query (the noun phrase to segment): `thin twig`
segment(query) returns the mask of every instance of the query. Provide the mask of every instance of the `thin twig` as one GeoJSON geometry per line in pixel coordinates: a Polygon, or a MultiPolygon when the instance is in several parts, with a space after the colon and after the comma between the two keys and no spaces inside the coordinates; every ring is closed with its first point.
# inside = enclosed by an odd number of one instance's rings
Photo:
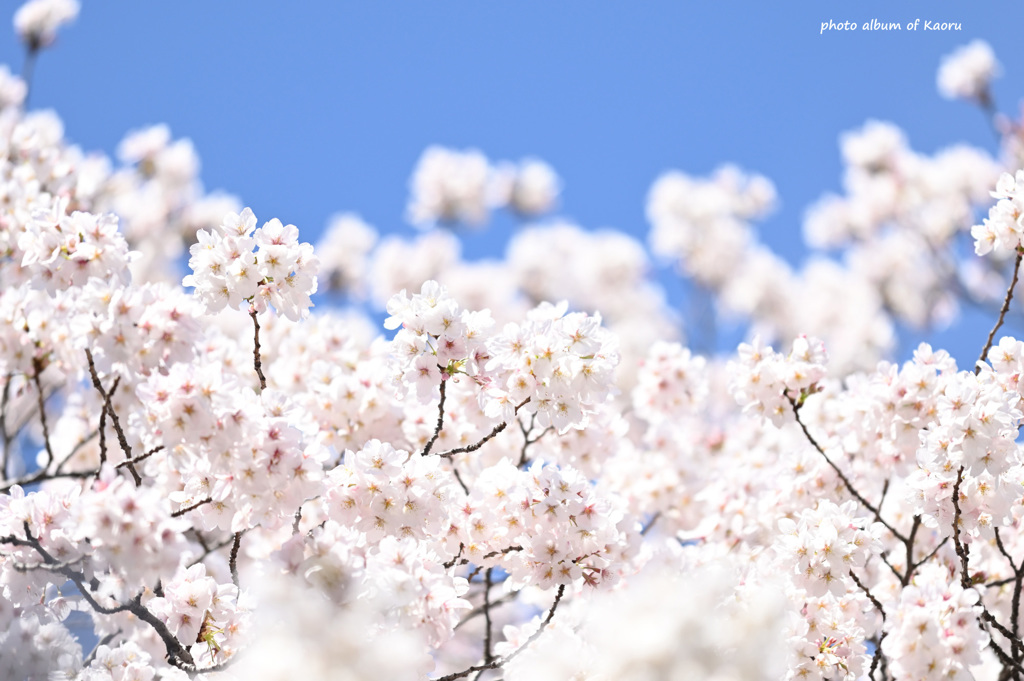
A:
{"type": "Polygon", "coordinates": [[[162,451],[164,448],[163,444],[153,448],[133,459],[122,462],[115,467],[116,470],[124,467],[129,467],[141,462],[158,452],[162,451]]]}
{"type": "Polygon", "coordinates": [[[491,606],[490,599],[490,591],[492,584],[492,572],[493,568],[488,568],[485,573],[485,578],[483,594],[483,601],[485,624],[484,655],[484,662],[488,663],[492,662],[494,658],[492,650],[492,621],[490,611],[491,606]]]}
{"type": "MultiPolygon", "coordinates": [[[[110,418],[126,461],[132,461],[132,451],[111,401],[111,397],[116,390],[120,382],[119,375],[115,380],[110,390],[105,391],[98,376],[91,351],[87,348],[85,352],[87,357],[90,376],[94,387],[104,399],[104,407],[110,418]]],[[[136,486],[141,486],[142,480],[134,465],[130,463],[127,467],[132,476],[136,486]]]]}
{"type": "Polygon", "coordinates": [[[9,403],[11,386],[13,378],[13,374],[8,374],[5,378],[4,386],[0,400],[0,433],[2,452],[0,452],[0,477],[6,480],[8,467],[10,446],[12,439],[11,435],[7,432],[7,410],[9,403]]]}
{"type": "Polygon", "coordinates": [[[1010,628],[1015,636],[1011,640],[1011,653],[1015,662],[1019,663],[1024,655],[1021,642],[1018,637],[1019,627],[1020,601],[1022,590],[1022,581],[1024,581],[1024,561],[1019,567],[1015,562],[1003,543],[998,526],[995,530],[995,537],[998,549],[1008,561],[1014,573],[1014,586],[1011,609],[1011,621],[1010,628]]]}
{"type": "Polygon", "coordinates": [[[528,437],[528,433],[532,431],[536,413],[531,416],[531,422],[529,430],[525,429],[520,421],[520,428],[523,432],[524,438],[524,442],[517,467],[522,468],[528,462],[527,455],[527,450],[535,443],[544,437],[548,433],[554,430],[554,426],[549,426],[540,432],[537,436],[532,439],[528,437]]]}
{"type": "MultiPolygon", "coordinates": [[[[491,601],[491,609],[495,608],[513,600],[518,596],[519,590],[515,590],[491,601]]],[[[463,626],[469,621],[483,614],[483,607],[478,607],[470,612],[462,618],[454,628],[456,630],[463,626]]]]}
{"type": "Polygon", "coordinates": [[[100,647],[109,645],[114,639],[122,633],[122,629],[119,629],[106,635],[98,641],[88,655],[83,661],[81,665],[82,669],[87,669],[95,658],[100,647]]]}
{"type": "Polygon", "coordinates": [[[883,519],[878,508],[872,504],[860,494],[839,467],[830,459],[821,446],[811,434],[800,417],[800,406],[792,396],[784,395],[791,404],[796,421],[807,439],[821,455],[838,476],[852,496],[874,515],[875,519],[879,522],[904,544],[908,542],[907,538],[890,524],[883,519]]]}
{"type": "Polygon", "coordinates": [[[992,347],[995,335],[1004,322],[1005,316],[1009,309],[1015,287],[1017,283],[1019,274],[1020,267],[1024,253],[1019,248],[1015,259],[1013,273],[1011,281],[1006,293],[997,321],[989,333],[984,347],[974,369],[974,373],[978,374],[980,370],[980,364],[985,361],[988,352],[992,347]]]}
{"type": "Polygon", "coordinates": [[[243,532],[239,531],[234,534],[232,546],[229,558],[229,566],[233,584],[236,588],[239,587],[239,581],[237,565],[237,559],[240,547],[243,532]]]}
{"type": "MultiPolygon", "coordinates": [[[[485,444],[504,430],[508,425],[508,421],[504,421],[493,429],[490,433],[474,444],[463,447],[448,450],[437,455],[441,458],[448,458],[460,453],[466,453],[475,451],[479,449],[485,444]]],[[[531,398],[527,397],[515,407],[513,416],[517,415],[519,410],[529,402],[531,398]]]]}
{"type": "Polygon", "coordinates": [[[463,447],[448,450],[437,455],[441,458],[449,458],[460,453],[466,453],[475,451],[479,449],[485,444],[503,431],[504,431],[508,424],[507,420],[495,427],[490,433],[474,444],[463,447]]]}
{"type": "Polygon", "coordinates": [[[197,540],[200,545],[204,549],[204,553],[191,562],[187,567],[191,567],[205,560],[208,556],[217,551],[233,544],[233,536],[219,543],[209,547],[202,538],[201,534],[197,532],[197,540]]]}
{"type": "Polygon", "coordinates": [[[33,474],[23,477],[5,481],[0,487],[0,493],[6,494],[9,490],[15,486],[20,486],[22,487],[46,480],[65,479],[79,479],[98,476],[99,470],[65,472],[59,473],[48,473],[43,469],[39,469],[33,474]]]}
{"type": "Polygon", "coordinates": [[[459,672],[440,677],[433,681],[453,681],[467,676],[472,673],[501,667],[516,657],[535,641],[543,632],[552,619],[565,591],[565,584],[558,587],[555,599],[545,618],[536,632],[520,647],[504,658],[499,658],[488,663],[474,666],[459,672]]]}
{"type": "MultiPolygon", "coordinates": [[[[129,611],[137,618],[147,623],[154,629],[165,645],[170,663],[186,671],[198,671],[196,664],[187,648],[171,633],[166,624],[141,604],[142,592],[140,592],[128,603],[110,607],[103,606],[96,599],[85,583],[84,574],[67,567],[63,567],[57,571],[73,582],[86,602],[99,614],[112,614],[129,611]]],[[[56,560],[42,545],[39,540],[32,536],[29,524],[25,521],[24,528],[26,539],[21,539],[13,536],[0,538],[0,543],[8,543],[30,547],[50,565],[60,565],[60,561],[56,560]]]]}
{"type": "Polygon", "coordinates": [[[972,588],[971,580],[968,572],[969,552],[969,546],[961,542],[960,537],[960,524],[961,512],[959,500],[960,487],[963,481],[964,466],[960,466],[958,470],[957,478],[952,491],[952,502],[954,507],[953,528],[953,536],[955,551],[960,560],[961,566],[961,584],[964,589],[972,588]]]}
{"type": "Polygon", "coordinates": [[[254,324],[254,347],[253,351],[254,361],[254,367],[259,379],[261,390],[266,388],[266,380],[262,370],[262,365],[260,352],[261,348],[259,337],[260,326],[257,317],[257,312],[255,308],[251,306],[249,312],[254,324]]]}
{"type": "Polygon", "coordinates": [[[208,497],[200,501],[171,513],[171,517],[180,517],[193,510],[208,503],[212,503],[213,499],[208,497]]]}
{"type": "MultiPolygon", "coordinates": [[[[949,537],[944,537],[942,541],[928,554],[920,560],[914,563],[907,573],[908,575],[912,575],[917,569],[919,567],[933,558],[944,545],[949,541],[949,537]]],[[[909,576],[907,579],[907,584],[903,584],[905,587],[909,582],[909,576]]]]}
{"type": "Polygon", "coordinates": [[[646,525],[642,529],[640,533],[644,537],[652,528],[661,516],[661,511],[656,511],[652,516],[646,525]]]}
{"type": "Polygon", "coordinates": [[[849,575],[855,583],[865,594],[874,607],[881,614],[883,632],[877,642],[868,676],[874,681],[874,674],[879,664],[882,654],[882,650],[881,645],[887,633],[884,629],[884,625],[886,620],[886,614],[882,605],[878,600],[861,581],[851,569],[849,575]]]}
{"type": "Polygon", "coordinates": [[[42,467],[43,470],[47,470],[55,459],[50,440],[45,408],[45,396],[41,381],[41,374],[44,369],[41,358],[35,357],[33,360],[33,381],[37,391],[37,402],[43,434],[45,448],[47,455],[47,461],[42,467]]]}
{"type": "Polygon", "coordinates": [[[435,430],[421,452],[421,456],[428,456],[433,446],[437,440],[443,428],[444,416],[444,409],[446,397],[446,388],[447,382],[443,377],[439,387],[440,393],[440,399],[438,407],[438,415],[435,430]]]}
{"type": "Polygon", "coordinates": [[[456,468],[453,463],[452,468],[453,474],[459,484],[468,497],[470,493],[469,488],[463,480],[457,468],[456,468]]]}

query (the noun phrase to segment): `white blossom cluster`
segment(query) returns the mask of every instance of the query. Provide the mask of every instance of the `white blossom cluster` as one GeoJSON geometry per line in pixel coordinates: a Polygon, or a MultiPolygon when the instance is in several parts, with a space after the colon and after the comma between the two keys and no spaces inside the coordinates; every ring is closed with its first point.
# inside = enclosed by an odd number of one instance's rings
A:
{"type": "Polygon", "coordinates": [[[410,183],[412,195],[408,207],[408,215],[411,223],[425,227],[440,223],[460,223],[478,227],[487,222],[491,209],[507,206],[521,215],[530,217],[549,212],[554,206],[560,192],[560,180],[552,168],[540,159],[528,158],[517,164],[505,162],[492,166],[484,154],[477,150],[459,151],[438,146],[432,146],[425,150],[418,162],[410,183]]]}
{"type": "Polygon", "coordinates": [[[979,225],[972,226],[971,233],[975,240],[975,251],[977,255],[985,255],[993,251],[1004,251],[1017,252],[1022,244],[1021,238],[1024,233],[1024,170],[1018,170],[1015,175],[1003,172],[996,185],[996,189],[990,194],[999,201],[989,210],[988,217],[979,225]]]}
{"type": "Polygon", "coordinates": [[[893,672],[896,679],[935,679],[970,678],[969,667],[981,663],[981,654],[989,639],[988,635],[979,623],[979,593],[974,589],[965,589],[950,579],[946,570],[939,566],[929,565],[921,569],[911,584],[903,590],[895,614],[896,621],[882,645],[883,651],[893,659],[893,672]]]}
{"type": "Polygon", "coordinates": [[[730,387],[732,394],[745,411],[760,414],[778,426],[789,420],[792,415],[791,401],[800,402],[815,391],[818,382],[826,376],[827,370],[826,365],[827,359],[824,343],[817,339],[802,336],[793,341],[791,352],[786,357],[763,345],[758,337],[750,344],[742,344],[739,349],[739,360],[731,365],[733,379],[730,387]]]}
{"type": "Polygon", "coordinates": [[[55,40],[57,31],[61,26],[74,20],[80,11],[78,0],[30,0],[17,9],[14,16],[14,26],[21,39],[33,49],[38,49],[49,45],[55,40]]]}
{"type": "Polygon", "coordinates": [[[248,301],[256,311],[265,311],[269,305],[293,321],[307,315],[312,303],[309,296],[316,292],[318,261],[310,244],[298,242],[298,229],[293,225],[284,225],[276,218],[256,229],[256,217],[248,207],[241,214],[227,213],[220,228],[211,233],[200,229],[196,234],[198,242],[191,247],[189,265],[193,273],[185,277],[182,285],[195,288],[196,295],[211,313],[228,307],[235,308],[248,301]]]}
{"type": "Polygon", "coordinates": [[[989,87],[993,77],[999,74],[1000,68],[991,46],[983,40],[976,40],[959,48],[943,59],[938,72],[937,81],[939,92],[945,97],[951,99],[981,99],[989,96],[989,87]]]}

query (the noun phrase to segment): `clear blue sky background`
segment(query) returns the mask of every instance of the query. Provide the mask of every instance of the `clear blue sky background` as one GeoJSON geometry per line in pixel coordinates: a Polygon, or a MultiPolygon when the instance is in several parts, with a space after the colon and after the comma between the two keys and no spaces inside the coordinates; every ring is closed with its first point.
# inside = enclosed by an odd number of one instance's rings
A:
{"type": "MultiPolygon", "coordinates": [[[[1024,3],[992,0],[787,0],[783,2],[651,0],[636,3],[567,1],[299,2],[83,0],[82,13],[37,64],[31,106],[55,108],[65,121],[68,137],[86,149],[113,151],[126,131],[157,122],[168,122],[175,137],[191,137],[202,159],[204,185],[236,193],[263,220],[275,216],[298,225],[305,240],[315,241],[331,213],[354,210],[383,232],[413,233],[404,222],[408,178],[420,153],[429,144],[479,148],[494,160],[536,155],[552,163],[565,182],[561,213],[590,228],[612,226],[644,238],[648,229],[643,212],[646,192],[657,175],[671,167],[702,175],[727,160],[773,179],[782,205],[761,227],[761,238],[794,263],[804,257],[799,230],[806,205],[841,184],[837,135],[872,118],[893,121],[907,131],[913,148],[929,153],[961,140],[994,149],[993,136],[982,115],[968,104],[941,100],[934,83],[940,57],[977,37],[990,41],[1005,69],[993,92],[1003,111],[1016,112],[1024,95],[1024,3]],[[823,20],[867,22],[874,18],[905,23],[914,19],[962,22],[961,32],[819,33],[823,20]]],[[[510,225],[502,224],[468,241],[467,256],[500,255],[510,225]]],[[[0,31],[0,60],[19,71],[24,57],[11,29],[0,31]]],[[[7,22],[19,2],[3,2],[7,22]]],[[[982,340],[966,340],[975,353],[982,340]]]]}

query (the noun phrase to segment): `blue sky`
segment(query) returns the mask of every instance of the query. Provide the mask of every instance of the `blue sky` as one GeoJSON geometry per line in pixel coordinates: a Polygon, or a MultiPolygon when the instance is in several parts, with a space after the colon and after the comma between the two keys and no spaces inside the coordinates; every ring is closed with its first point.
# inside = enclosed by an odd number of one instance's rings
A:
{"type": "MultiPolygon", "coordinates": [[[[263,220],[275,216],[298,225],[305,240],[313,241],[333,212],[354,210],[383,232],[414,233],[404,221],[408,178],[421,151],[430,144],[478,148],[494,160],[536,155],[551,163],[563,179],[562,213],[589,228],[614,227],[645,238],[644,198],[654,178],[671,167],[702,175],[725,161],[764,174],[775,182],[782,204],[760,227],[762,239],[795,263],[803,257],[799,230],[806,205],[841,184],[837,135],[872,118],[892,121],[907,131],[912,147],[928,153],[961,140],[994,149],[992,134],[981,114],[967,104],[942,100],[934,87],[940,57],[977,37],[989,41],[1005,68],[993,91],[1003,112],[1017,112],[1024,94],[1024,3],[937,0],[737,2],[585,2],[578,0],[499,2],[203,2],[147,3],[124,0],[84,0],[81,14],[37,64],[31,106],[55,108],[65,121],[67,136],[84,148],[112,151],[127,130],[166,121],[176,137],[191,137],[202,159],[204,185],[236,193],[263,220]],[[874,19],[904,23],[914,19],[961,22],[960,32],[819,32],[823,20],[866,22],[874,19]]],[[[467,256],[500,255],[510,226],[502,224],[468,241],[467,256]]],[[[11,30],[0,32],[0,60],[19,71],[24,58],[11,30]]],[[[18,3],[3,3],[9,17],[18,3]]]]}

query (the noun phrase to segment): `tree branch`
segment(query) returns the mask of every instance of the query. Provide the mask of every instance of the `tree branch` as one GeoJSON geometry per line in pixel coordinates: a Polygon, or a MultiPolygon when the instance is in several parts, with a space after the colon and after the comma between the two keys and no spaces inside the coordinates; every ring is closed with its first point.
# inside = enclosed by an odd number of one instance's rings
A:
{"type": "Polygon", "coordinates": [[[791,405],[796,421],[807,439],[821,455],[838,476],[852,496],[874,515],[875,519],[879,522],[898,539],[906,545],[909,539],[883,519],[878,508],[872,504],[861,495],[842,471],[827,455],[821,446],[811,434],[800,417],[801,406],[786,392],[784,395],[791,405]]]}
{"type": "Polygon", "coordinates": [[[545,618],[536,632],[521,646],[506,657],[497,659],[485,664],[474,666],[459,672],[440,677],[433,681],[454,681],[476,672],[499,668],[509,662],[520,654],[540,636],[551,621],[565,591],[565,584],[558,587],[555,599],[545,618]]]}
{"type": "Polygon", "coordinates": [[[438,416],[435,430],[422,451],[420,456],[427,456],[438,438],[443,428],[444,416],[444,408],[446,397],[446,388],[447,382],[443,377],[439,387],[440,393],[440,399],[438,407],[438,416]]]}
{"type": "Polygon", "coordinates": [[[974,373],[978,374],[980,370],[980,363],[985,361],[988,352],[992,347],[995,335],[1004,322],[1007,313],[1009,309],[1015,287],[1018,280],[1020,267],[1024,254],[1019,247],[1014,263],[1013,275],[1002,305],[1000,309],[998,318],[995,324],[989,333],[984,347],[974,369],[974,373]]]}
{"type": "Polygon", "coordinates": [[[141,486],[142,482],[141,477],[131,462],[132,458],[132,451],[111,401],[111,397],[119,385],[120,377],[116,378],[110,390],[105,391],[98,376],[91,351],[87,348],[85,352],[87,357],[90,376],[94,387],[104,399],[104,408],[109,415],[123,453],[128,463],[127,467],[132,476],[136,486],[141,486]]]}
{"type": "Polygon", "coordinates": [[[261,390],[266,389],[266,380],[262,370],[261,354],[260,353],[261,347],[259,337],[260,326],[258,322],[256,308],[250,305],[249,314],[253,321],[254,325],[254,347],[253,351],[254,361],[254,367],[260,383],[261,390]]]}

